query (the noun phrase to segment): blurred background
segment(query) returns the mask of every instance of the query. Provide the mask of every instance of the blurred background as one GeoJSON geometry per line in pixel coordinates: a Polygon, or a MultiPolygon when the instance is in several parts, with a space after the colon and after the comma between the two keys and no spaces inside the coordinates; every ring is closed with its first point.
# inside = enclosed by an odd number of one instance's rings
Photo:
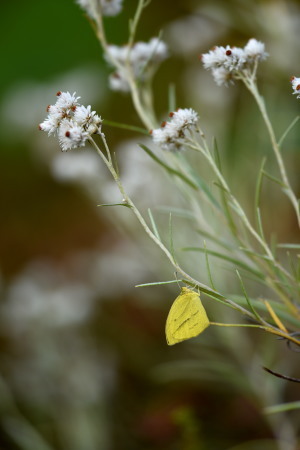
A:
{"type": "MultiPolygon", "coordinates": [[[[104,119],[141,126],[127,95],[109,91],[107,78],[111,70],[103,60],[100,47],[86,18],[74,0],[28,1],[1,2],[0,22],[2,66],[0,74],[0,184],[0,295],[0,448],[7,450],[128,450],[143,449],[198,450],[299,449],[299,413],[265,415],[263,409],[276,403],[299,400],[299,385],[276,379],[262,370],[263,365],[300,378],[299,354],[288,349],[284,342],[258,332],[210,328],[200,337],[172,347],[166,345],[164,330],[167,313],[179,290],[177,285],[135,288],[136,284],[173,279],[175,275],[167,261],[149,240],[128,208],[98,208],[98,204],[120,202],[118,192],[99,158],[88,148],[62,154],[56,139],[38,131],[38,124],[45,119],[47,105],[55,103],[57,91],[76,91],[84,105],[90,104],[104,119]]],[[[152,0],[138,29],[138,39],[147,41],[161,32],[170,49],[170,58],[163,63],[154,81],[156,110],[163,121],[168,113],[168,85],[175,84],[178,106],[195,108],[199,113],[208,138],[217,137],[224,167],[232,187],[251,216],[255,179],[263,156],[272,157],[265,130],[254,102],[242,86],[218,88],[201,64],[198,56],[215,45],[244,45],[252,36],[264,42],[271,57],[259,68],[261,90],[264,94],[278,137],[299,113],[299,103],[291,94],[290,75],[300,76],[300,6],[298,1],[262,0],[193,1],[189,0],[152,0]]],[[[149,139],[128,131],[103,126],[110,148],[116,151],[125,188],[144,213],[151,206],[162,228],[169,220],[163,207],[184,208],[184,199],[175,191],[171,181],[137,145],[142,142],[151,145],[149,139]]],[[[279,241],[297,242],[297,230],[292,211],[276,185],[267,184],[262,192],[266,236],[277,233],[279,241]]],[[[129,17],[133,15],[137,1],[125,0],[123,12],[118,17],[105,19],[109,42],[120,45],[126,42],[129,17]]],[[[299,156],[300,136],[298,123],[285,140],[285,160],[295,191],[299,193],[299,156]]],[[[223,292],[237,292],[237,284],[226,265],[216,262],[214,271],[223,292]]],[[[241,317],[204,298],[207,313],[219,322],[241,322],[241,317]]],[[[204,282],[200,270],[203,266],[198,256],[185,257],[184,266],[204,282]]],[[[186,222],[178,217],[173,226],[180,246],[188,240],[186,222]]],[[[268,158],[268,170],[276,174],[277,169],[268,158]]],[[[252,296],[261,295],[254,285],[252,296]]]]}

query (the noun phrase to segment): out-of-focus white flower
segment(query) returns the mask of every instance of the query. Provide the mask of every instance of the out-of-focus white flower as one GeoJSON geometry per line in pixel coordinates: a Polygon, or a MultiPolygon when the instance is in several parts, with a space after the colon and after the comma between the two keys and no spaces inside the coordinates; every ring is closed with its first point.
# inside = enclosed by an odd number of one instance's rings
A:
{"type": "Polygon", "coordinates": [[[71,154],[61,153],[57,153],[57,154],[52,162],[51,171],[55,179],[62,181],[77,181],[90,182],[95,186],[95,180],[99,178],[99,172],[100,174],[103,167],[100,159],[95,152],[89,151],[88,149],[83,152],[72,152],[71,154]]]}
{"type": "Polygon", "coordinates": [[[247,58],[251,59],[264,60],[268,57],[268,53],[265,50],[265,45],[263,42],[259,41],[254,38],[251,38],[248,42],[244,48],[245,54],[247,58]]]}
{"type": "Polygon", "coordinates": [[[214,79],[219,86],[223,85],[227,85],[240,75],[250,73],[254,70],[256,70],[256,63],[267,58],[268,54],[265,51],[265,46],[263,43],[253,38],[248,41],[248,42],[244,48],[226,46],[226,47],[219,46],[215,47],[207,53],[202,55],[201,58],[203,64],[206,69],[211,70],[214,79]]]}
{"type": "Polygon", "coordinates": [[[291,82],[293,90],[294,91],[293,94],[296,94],[298,99],[299,97],[300,99],[300,78],[298,77],[292,76],[291,78],[291,82]]]}
{"type": "Polygon", "coordinates": [[[185,132],[187,130],[191,131],[196,125],[199,118],[197,112],[190,108],[180,109],[176,111],[169,114],[171,120],[167,122],[163,122],[161,128],[155,129],[151,131],[152,138],[154,143],[166,150],[180,150],[184,143],[184,139],[186,136],[185,132]]]}
{"type": "Polygon", "coordinates": [[[95,111],[91,111],[91,106],[86,107],[82,105],[79,105],[78,100],[81,97],[76,97],[76,93],[72,94],[68,92],[57,92],[58,99],[55,105],[51,105],[47,106],[48,116],[39,126],[40,130],[48,132],[48,135],[56,132],[58,137],[61,148],[63,151],[84,146],[87,140],[92,134],[100,132],[100,128],[102,121],[95,111]]]}
{"type": "Polygon", "coordinates": [[[120,12],[122,8],[122,4],[123,0],[75,0],[79,5],[93,20],[97,20],[97,19],[101,14],[105,16],[115,16],[120,12]]]}
{"type": "Polygon", "coordinates": [[[223,67],[219,67],[212,69],[212,75],[214,79],[214,80],[218,86],[222,86],[223,85],[228,86],[229,83],[233,83],[232,76],[231,72],[223,67]]]}
{"type": "Polygon", "coordinates": [[[160,63],[166,59],[168,55],[168,50],[166,44],[157,38],[152,38],[148,43],[142,42],[138,42],[131,47],[127,46],[123,46],[109,45],[106,60],[117,69],[109,78],[110,87],[114,90],[129,91],[129,85],[128,81],[132,76],[138,81],[143,82],[151,78],[160,63]]]}
{"type": "Polygon", "coordinates": [[[61,274],[49,265],[41,263],[35,262],[24,270],[11,284],[8,290],[6,300],[2,308],[3,317],[5,317],[5,322],[9,325],[9,329],[18,333],[35,326],[48,327],[63,327],[69,325],[74,325],[85,321],[89,316],[92,310],[95,295],[88,286],[81,282],[72,283],[62,279],[61,274]]]}
{"type": "Polygon", "coordinates": [[[100,0],[100,2],[102,10],[102,14],[106,16],[114,16],[118,14],[122,9],[122,6],[123,0],[100,0]]]}
{"type": "Polygon", "coordinates": [[[110,75],[109,78],[109,85],[111,89],[115,91],[128,92],[130,91],[130,87],[127,81],[126,77],[123,73],[123,71],[118,70],[110,75]]]}

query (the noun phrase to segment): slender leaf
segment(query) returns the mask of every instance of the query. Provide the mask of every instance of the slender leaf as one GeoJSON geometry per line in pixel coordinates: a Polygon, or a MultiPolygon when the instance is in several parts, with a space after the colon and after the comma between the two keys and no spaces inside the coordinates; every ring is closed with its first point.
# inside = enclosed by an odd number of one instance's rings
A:
{"type": "Polygon", "coordinates": [[[294,401],[296,402],[292,402],[275,405],[264,408],[263,412],[266,414],[271,414],[280,413],[293,410],[300,409],[300,401],[294,401]]]}
{"type": "Polygon", "coordinates": [[[122,129],[125,129],[131,131],[135,131],[149,136],[149,131],[143,128],[138,127],[134,126],[111,121],[104,119],[103,121],[103,125],[105,125],[122,129]]]}
{"type": "Polygon", "coordinates": [[[277,244],[277,248],[284,248],[291,249],[300,250],[300,244],[287,243],[285,244],[277,244]]]}
{"type": "Polygon", "coordinates": [[[263,171],[263,175],[264,175],[269,179],[274,182],[280,185],[281,187],[286,188],[287,186],[279,179],[270,174],[264,170],[263,171]]]}
{"type": "Polygon", "coordinates": [[[282,144],[287,135],[297,122],[299,120],[300,116],[296,116],[296,117],[287,128],[286,130],[281,137],[278,142],[278,143],[279,148],[282,144]]]}
{"type": "Polygon", "coordinates": [[[115,203],[111,204],[100,204],[96,206],[100,207],[115,206],[123,206],[128,208],[132,208],[131,207],[128,203],[115,203]]]}
{"type": "Polygon", "coordinates": [[[151,223],[153,231],[158,240],[161,241],[161,240],[156,224],[150,208],[148,208],[148,213],[151,223]]]}
{"type": "Polygon", "coordinates": [[[210,282],[210,284],[213,290],[216,290],[213,280],[211,272],[210,267],[208,256],[208,252],[206,247],[206,243],[204,240],[204,244],[205,256],[207,270],[210,282]]]}
{"type": "Polygon", "coordinates": [[[211,255],[227,261],[232,263],[240,267],[245,270],[250,272],[260,279],[264,279],[264,275],[247,264],[237,259],[221,253],[211,250],[206,249],[206,250],[200,247],[186,247],[181,250],[186,251],[197,251],[203,253],[207,252],[211,255]]]}
{"type": "Polygon", "coordinates": [[[261,237],[264,242],[266,241],[265,238],[263,229],[261,215],[259,206],[256,211],[257,217],[257,221],[259,233],[261,237]]]}
{"type": "MultiPolygon", "coordinates": [[[[299,328],[300,324],[300,320],[291,315],[286,311],[286,306],[281,303],[269,300],[269,303],[272,304],[273,309],[275,310],[277,315],[283,320],[299,328]]],[[[267,309],[265,304],[260,300],[255,299],[251,298],[250,300],[252,304],[256,309],[261,311],[263,312],[267,312],[267,309]]],[[[231,295],[231,297],[234,301],[242,306],[248,304],[246,299],[243,297],[235,295],[231,295]]]]}
{"type": "Polygon", "coordinates": [[[198,186],[191,180],[187,177],[185,175],[169,166],[165,163],[152,152],[149,148],[142,144],[138,144],[151,158],[165,169],[169,174],[174,175],[180,178],[187,184],[191,187],[196,190],[198,190],[198,186]]]}
{"type": "Polygon", "coordinates": [[[168,284],[172,284],[180,282],[182,282],[185,280],[180,280],[181,279],[177,280],[173,280],[161,282],[155,282],[147,283],[136,285],[134,286],[137,287],[144,287],[160,285],[168,284]]]}
{"type": "Polygon", "coordinates": [[[194,220],[195,218],[195,214],[192,212],[191,211],[180,208],[165,206],[159,206],[155,208],[158,212],[159,211],[170,214],[169,213],[171,212],[173,216],[183,217],[190,220],[194,220]]]}
{"type": "Polygon", "coordinates": [[[176,109],[176,88],[174,83],[172,83],[169,85],[168,92],[168,101],[169,111],[175,111],[176,109]]]}
{"type": "Polygon", "coordinates": [[[196,232],[207,238],[224,248],[231,251],[235,248],[234,247],[229,245],[224,241],[215,236],[210,233],[206,231],[201,229],[197,229],[196,232]]]}
{"type": "Polygon", "coordinates": [[[255,199],[254,210],[256,213],[258,209],[260,204],[260,199],[262,186],[263,172],[264,166],[266,162],[266,158],[263,158],[260,168],[256,184],[255,193],[255,199]]]}
{"type": "Polygon", "coordinates": [[[175,261],[176,261],[174,249],[173,234],[172,214],[170,212],[169,221],[169,232],[170,248],[170,252],[174,260],[175,261]]]}
{"type": "Polygon", "coordinates": [[[260,315],[257,312],[252,304],[252,303],[247,293],[242,279],[240,274],[237,269],[236,271],[237,275],[240,281],[243,292],[246,300],[251,310],[254,315],[258,320],[260,322],[264,322],[260,315]]]}

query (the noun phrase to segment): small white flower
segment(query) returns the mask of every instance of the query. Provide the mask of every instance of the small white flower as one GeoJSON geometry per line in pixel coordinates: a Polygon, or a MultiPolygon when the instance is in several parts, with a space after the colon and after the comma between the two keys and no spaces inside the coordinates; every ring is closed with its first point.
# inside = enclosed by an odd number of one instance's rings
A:
{"type": "Polygon", "coordinates": [[[127,58],[128,52],[128,46],[127,46],[108,45],[107,48],[107,54],[105,54],[105,57],[108,62],[113,64],[112,60],[115,60],[122,64],[124,64],[127,58]]]}
{"type": "Polygon", "coordinates": [[[298,77],[293,76],[292,78],[291,76],[291,82],[293,90],[294,91],[293,94],[296,94],[298,99],[299,97],[300,99],[300,78],[298,77]]]}
{"type": "Polygon", "coordinates": [[[122,8],[122,4],[123,0],[76,0],[77,4],[94,20],[98,20],[97,19],[102,11],[103,16],[115,16],[120,12],[122,8]]]}
{"type": "Polygon", "coordinates": [[[230,71],[239,71],[243,66],[246,61],[245,53],[243,49],[238,47],[231,47],[227,46],[226,49],[226,55],[227,57],[225,62],[224,67],[230,71]]]}
{"type": "Polygon", "coordinates": [[[128,92],[130,91],[130,87],[125,76],[121,71],[116,71],[109,76],[109,85],[111,89],[115,91],[128,92]]]}
{"type": "Polygon", "coordinates": [[[59,141],[62,151],[66,151],[69,149],[80,147],[84,146],[87,139],[88,139],[89,135],[88,133],[84,131],[83,127],[78,125],[69,119],[63,119],[58,130],[58,135],[59,141]]]}
{"type": "Polygon", "coordinates": [[[108,16],[114,16],[118,14],[122,9],[122,4],[123,0],[101,0],[100,2],[102,7],[102,11],[103,15],[108,16]]]}
{"type": "Polygon", "coordinates": [[[73,119],[77,124],[82,126],[89,134],[92,134],[99,130],[98,129],[102,122],[101,118],[97,115],[95,111],[91,111],[91,107],[90,105],[86,107],[82,105],[81,105],[77,107],[74,113],[73,119]]]}
{"type": "Polygon", "coordinates": [[[222,86],[223,85],[228,86],[230,82],[231,83],[233,84],[232,73],[228,70],[223,67],[220,67],[212,69],[212,75],[214,79],[214,80],[218,86],[222,86]]]}
{"type": "Polygon", "coordinates": [[[58,98],[55,105],[51,105],[47,106],[48,116],[39,126],[40,130],[48,132],[48,135],[55,133],[57,134],[61,148],[64,151],[74,148],[80,147],[85,145],[87,139],[93,134],[101,132],[102,119],[92,110],[90,105],[86,107],[82,105],[79,105],[78,100],[81,97],[76,97],[76,93],[71,94],[68,92],[60,92],[57,94],[58,98]]]}
{"type": "Polygon", "coordinates": [[[39,123],[39,129],[42,131],[48,132],[48,135],[52,135],[51,134],[56,132],[59,126],[60,122],[61,119],[54,116],[49,115],[40,125],[39,123]]]}
{"type": "Polygon", "coordinates": [[[220,46],[216,46],[207,53],[202,55],[201,59],[205,69],[212,69],[220,67],[225,65],[226,59],[226,50],[225,48],[220,46]]]}
{"type": "Polygon", "coordinates": [[[162,127],[151,131],[152,138],[155,144],[166,150],[180,150],[184,144],[185,132],[186,130],[190,130],[196,125],[199,118],[197,112],[190,108],[191,109],[179,109],[175,112],[171,112],[169,116],[172,119],[168,122],[163,122],[162,127]]]}
{"type": "Polygon", "coordinates": [[[138,62],[143,62],[150,61],[153,63],[159,63],[165,60],[168,56],[168,51],[167,46],[164,42],[157,38],[152,38],[149,43],[141,42],[137,42],[134,46],[132,50],[132,57],[133,61],[138,62]]]}
{"type": "Polygon", "coordinates": [[[178,134],[175,129],[171,126],[166,125],[165,127],[157,129],[152,130],[151,132],[152,138],[154,143],[162,148],[162,149],[170,151],[175,150],[179,150],[181,147],[181,142],[179,137],[178,134]]]}
{"type": "Polygon", "coordinates": [[[78,104],[78,99],[81,97],[76,97],[76,93],[75,91],[72,95],[68,92],[60,92],[60,90],[57,94],[58,99],[55,106],[63,110],[70,110],[74,111],[79,103],[78,104]]]}
{"type": "Polygon", "coordinates": [[[170,113],[170,117],[172,117],[172,122],[179,130],[183,130],[185,128],[192,127],[196,125],[198,121],[199,117],[197,112],[190,108],[182,109],[179,108],[178,110],[172,113],[170,113]]]}
{"type": "Polygon", "coordinates": [[[159,63],[166,59],[168,55],[168,52],[166,44],[157,38],[153,38],[148,43],[142,42],[138,42],[130,48],[126,45],[121,47],[114,45],[109,45],[107,54],[106,55],[106,60],[116,68],[116,72],[111,75],[109,79],[109,84],[112,89],[126,92],[130,90],[130,87],[128,81],[133,74],[138,81],[145,81],[151,78],[159,63]],[[128,64],[130,64],[130,68],[128,68],[128,64]]]}
{"type": "Polygon", "coordinates": [[[266,59],[268,55],[265,51],[265,45],[261,42],[253,38],[249,40],[244,48],[225,46],[227,47],[215,47],[207,53],[202,55],[201,59],[203,64],[206,69],[211,70],[214,79],[218,86],[227,85],[234,82],[232,81],[238,78],[243,72],[243,76],[248,76],[253,75],[257,68],[255,62],[266,59]]]}
{"type": "Polygon", "coordinates": [[[251,59],[264,60],[268,57],[268,53],[265,50],[265,45],[263,42],[259,41],[254,38],[251,38],[248,42],[244,48],[245,54],[247,59],[251,59]]]}

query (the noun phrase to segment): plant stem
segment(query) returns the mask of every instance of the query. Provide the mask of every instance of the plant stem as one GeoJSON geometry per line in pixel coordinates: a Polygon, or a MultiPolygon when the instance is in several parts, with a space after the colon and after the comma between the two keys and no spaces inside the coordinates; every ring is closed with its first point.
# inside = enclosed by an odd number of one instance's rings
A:
{"type": "Polygon", "coordinates": [[[294,208],[297,218],[299,228],[300,226],[300,218],[299,203],[292,189],[287,175],[282,157],[280,151],[271,122],[268,115],[263,97],[259,93],[255,79],[250,78],[242,78],[244,83],[255,99],[262,116],[268,132],[272,146],[277,162],[282,180],[285,186],[284,191],[289,198],[294,208]]]}
{"type": "MultiPolygon", "coordinates": [[[[152,240],[165,254],[173,266],[175,270],[179,273],[189,282],[195,287],[201,289],[209,295],[215,298],[215,297],[222,298],[223,301],[233,308],[253,319],[255,319],[254,315],[246,309],[231,300],[226,298],[221,294],[202,283],[196,280],[185,272],[179,265],[169,251],[165,246],[150,229],[136,206],[127,194],[116,171],[113,166],[111,159],[107,159],[96,143],[93,138],[90,138],[90,142],[96,150],[99,155],[104,162],[114,179],[124,200],[122,201],[130,207],[145,231],[152,240]]],[[[100,135],[105,148],[106,153],[109,153],[109,149],[104,135],[101,133],[100,135]]]]}

